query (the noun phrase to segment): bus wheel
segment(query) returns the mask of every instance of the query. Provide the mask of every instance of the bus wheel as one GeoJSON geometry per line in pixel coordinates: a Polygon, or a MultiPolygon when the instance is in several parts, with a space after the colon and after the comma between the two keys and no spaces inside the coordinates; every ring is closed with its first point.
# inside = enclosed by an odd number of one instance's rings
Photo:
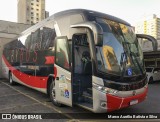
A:
{"type": "Polygon", "coordinates": [[[55,87],[55,81],[52,81],[50,85],[50,96],[51,102],[55,105],[60,107],[61,106],[63,105],[59,103],[58,103],[55,96],[56,96],[55,87]]]}
{"type": "Polygon", "coordinates": [[[15,83],[12,78],[12,74],[13,73],[9,72],[9,81],[10,85],[15,85],[15,83]]]}
{"type": "Polygon", "coordinates": [[[149,81],[150,84],[153,83],[153,77],[151,77],[150,76],[149,81]]]}

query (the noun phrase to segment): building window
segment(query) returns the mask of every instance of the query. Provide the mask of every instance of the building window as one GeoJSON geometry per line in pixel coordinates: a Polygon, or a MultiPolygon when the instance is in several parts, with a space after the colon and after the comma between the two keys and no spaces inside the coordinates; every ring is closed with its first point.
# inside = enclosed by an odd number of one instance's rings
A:
{"type": "Polygon", "coordinates": [[[38,11],[39,11],[39,9],[35,9],[38,11]]]}
{"type": "Polygon", "coordinates": [[[34,5],[32,2],[31,5],[34,5]]]}
{"type": "Polygon", "coordinates": [[[35,0],[38,2],[39,2],[39,0],[35,0]]]}
{"type": "Polygon", "coordinates": [[[32,11],[34,8],[31,8],[32,11]]]}
{"type": "Polygon", "coordinates": [[[40,7],[39,6],[38,3],[36,6],[40,7]]]}
{"type": "Polygon", "coordinates": [[[38,12],[36,15],[39,16],[38,12]]]}
{"type": "Polygon", "coordinates": [[[29,7],[27,5],[27,11],[29,11],[29,7]]]}
{"type": "Polygon", "coordinates": [[[39,18],[36,18],[37,21],[39,21],[39,18]]]}

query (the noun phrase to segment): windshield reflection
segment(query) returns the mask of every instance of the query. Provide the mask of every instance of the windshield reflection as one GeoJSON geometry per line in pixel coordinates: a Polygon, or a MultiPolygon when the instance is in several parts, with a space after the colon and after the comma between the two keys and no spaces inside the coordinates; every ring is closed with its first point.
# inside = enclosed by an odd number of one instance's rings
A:
{"type": "Polygon", "coordinates": [[[143,62],[143,55],[141,49],[134,33],[132,29],[132,27],[127,26],[123,24],[119,24],[119,23],[104,19],[97,19],[97,21],[101,26],[102,27],[104,32],[103,35],[103,46],[101,47],[96,46],[97,50],[97,54],[96,52],[98,63],[98,69],[103,72],[121,76],[130,76],[142,74],[144,70],[142,70],[143,62]]]}

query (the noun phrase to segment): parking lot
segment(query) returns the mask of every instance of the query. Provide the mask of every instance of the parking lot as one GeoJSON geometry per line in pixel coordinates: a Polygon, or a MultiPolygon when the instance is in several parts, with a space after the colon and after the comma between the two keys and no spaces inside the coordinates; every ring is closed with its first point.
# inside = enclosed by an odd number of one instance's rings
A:
{"type": "MultiPolygon", "coordinates": [[[[73,108],[65,106],[63,107],[57,107],[53,105],[52,104],[48,97],[44,94],[28,88],[19,84],[14,86],[10,86],[7,80],[0,80],[0,113],[55,113],[54,115],[56,116],[55,119],[64,119],[64,121],[70,119],[75,119],[73,115],[73,113],[92,113],[88,111],[78,107],[79,106],[74,106],[73,108]]],[[[131,107],[116,111],[113,113],[159,113],[160,111],[160,99],[159,95],[160,91],[160,82],[156,82],[152,84],[149,84],[149,90],[147,99],[143,102],[139,104],[132,106],[131,107]]],[[[79,118],[84,118],[83,114],[79,114],[79,118]]]]}

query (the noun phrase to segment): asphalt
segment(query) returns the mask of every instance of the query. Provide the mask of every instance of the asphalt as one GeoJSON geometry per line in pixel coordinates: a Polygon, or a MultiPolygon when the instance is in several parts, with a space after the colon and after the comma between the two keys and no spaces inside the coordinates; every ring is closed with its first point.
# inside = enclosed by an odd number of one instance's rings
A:
{"type": "MultiPolygon", "coordinates": [[[[31,89],[24,86],[18,84],[14,86],[10,86],[7,80],[2,80],[1,78],[0,83],[0,113],[25,113],[23,114],[31,113],[40,114],[47,113],[43,116],[49,116],[54,119],[54,122],[57,121],[68,121],[72,122],[79,121],[98,121],[100,120],[92,119],[87,119],[88,116],[88,118],[92,118],[92,116],[91,112],[77,106],[71,107],[65,106],[61,107],[57,107],[52,104],[47,95],[31,89]],[[74,116],[78,114],[79,119],[75,119],[74,116]]],[[[136,113],[143,113],[141,114],[147,113],[151,113],[149,114],[156,113],[160,113],[160,99],[159,95],[160,91],[160,82],[156,82],[152,84],[149,84],[149,90],[147,99],[143,102],[139,104],[123,109],[113,112],[116,113],[136,113]]],[[[48,119],[47,118],[47,122],[49,121],[53,121],[48,119]]],[[[32,120],[26,120],[27,122],[30,121],[34,121],[32,120]]],[[[9,120],[7,121],[9,121],[13,121],[9,120]]],[[[107,121],[112,121],[110,120],[109,120],[107,121]]]]}

